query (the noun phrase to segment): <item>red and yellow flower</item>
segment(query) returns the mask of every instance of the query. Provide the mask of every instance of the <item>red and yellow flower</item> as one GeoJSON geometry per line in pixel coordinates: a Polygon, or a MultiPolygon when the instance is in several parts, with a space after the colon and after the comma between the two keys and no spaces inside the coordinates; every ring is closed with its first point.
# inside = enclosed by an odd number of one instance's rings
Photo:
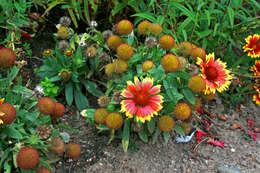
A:
{"type": "Polygon", "coordinates": [[[251,67],[251,69],[249,70],[253,71],[256,76],[260,75],[260,60],[256,60],[255,63],[255,65],[251,67]]]}
{"type": "Polygon", "coordinates": [[[226,69],[226,63],[223,62],[219,59],[215,60],[215,56],[213,52],[212,54],[208,54],[205,59],[205,61],[199,58],[197,59],[197,63],[200,67],[200,71],[202,72],[201,76],[205,79],[206,83],[206,87],[204,91],[205,94],[215,93],[216,91],[221,92],[227,89],[231,83],[232,76],[230,75],[230,71],[226,69]]]}
{"type": "MultiPolygon", "coordinates": [[[[5,113],[4,112],[0,112],[0,120],[0,124],[3,124],[4,123],[2,119],[1,118],[1,117],[5,115],[5,113]]],[[[3,99],[0,99],[0,104],[2,104],[4,102],[5,98],[1,98],[3,99]]]]}
{"type": "Polygon", "coordinates": [[[243,47],[245,53],[246,52],[248,51],[248,56],[252,56],[250,57],[253,58],[260,57],[260,39],[259,41],[260,36],[258,34],[254,34],[252,37],[251,35],[246,38],[245,40],[247,44],[243,47]]]}
{"type": "Polygon", "coordinates": [[[121,112],[125,112],[125,113],[128,118],[133,118],[136,114],[136,120],[141,122],[143,123],[146,121],[150,121],[153,116],[154,115],[158,115],[158,113],[163,107],[162,105],[163,101],[163,96],[159,95],[160,89],[160,85],[153,86],[153,79],[148,77],[144,78],[141,83],[137,77],[134,78],[134,83],[130,82],[132,81],[127,81],[127,87],[122,91],[121,95],[126,98],[121,102],[121,112]]]}
{"type": "Polygon", "coordinates": [[[253,101],[257,102],[256,103],[256,104],[260,104],[260,93],[258,92],[257,94],[253,95],[253,101]]]}
{"type": "Polygon", "coordinates": [[[51,55],[52,54],[52,50],[48,49],[44,51],[44,54],[47,55],[51,55]]]}

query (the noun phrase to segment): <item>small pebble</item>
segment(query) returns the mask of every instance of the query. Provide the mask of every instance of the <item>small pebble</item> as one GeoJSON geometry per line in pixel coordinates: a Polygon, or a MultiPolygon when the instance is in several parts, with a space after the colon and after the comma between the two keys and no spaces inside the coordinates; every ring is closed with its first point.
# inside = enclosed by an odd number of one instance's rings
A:
{"type": "Polygon", "coordinates": [[[241,173],[239,169],[235,167],[231,167],[224,165],[219,165],[217,169],[219,173],[241,173]]]}
{"type": "Polygon", "coordinates": [[[231,152],[234,152],[237,151],[233,148],[231,148],[231,152]]]}

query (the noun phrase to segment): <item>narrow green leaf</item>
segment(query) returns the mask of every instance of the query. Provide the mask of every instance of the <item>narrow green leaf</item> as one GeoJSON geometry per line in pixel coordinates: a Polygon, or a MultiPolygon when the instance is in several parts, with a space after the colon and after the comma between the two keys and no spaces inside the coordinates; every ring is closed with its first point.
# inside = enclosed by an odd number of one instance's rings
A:
{"type": "Polygon", "coordinates": [[[75,88],[74,91],[74,97],[77,108],[80,110],[86,109],[89,105],[88,99],[87,99],[85,95],[83,95],[83,93],[79,90],[75,88]]]}
{"type": "Polygon", "coordinates": [[[127,152],[129,144],[130,130],[130,121],[129,119],[125,119],[124,122],[123,134],[122,139],[122,143],[124,151],[125,152],[127,152]]]}
{"type": "Polygon", "coordinates": [[[150,119],[152,120],[148,122],[147,125],[148,130],[150,133],[151,134],[154,132],[155,128],[155,119],[153,118],[154,119],[150,119]]]}
{"type": "Polygon", "coordinates": [[[152,144],[156,144],[154,143],[157,141],[158,137],[159,136],[161,132],[159,128],[157,127],[155,132],[152,138],[152,144]]]}
{"type": "Polygon", "coordinates": [[[230,7],[228,7],[228,10],[227,10],[230,22],[231,27],[235,26],[234,25],[234,13],[235,13],[233,9],[230,7]]]}
{"type": "Polygon", "coordinates": [[[144,129],[144,127],[142,130],[138,132],[138,134],[141,140],[146,143],[148,142],[148,137],[144,129]]]}
{"type": "Polygon", "coordinates": [[[170,137],[170,133],[168,132],[163,132],[163,136],[164,136],[165,143],[168,143],[170,137]]]}
{"type": "Polygon", "coordinates": [[[99,90],[98,89],[96,84],[90,81],[86,80],[83,82],[85,87],[89,93],[97,97],[103,96],[104,94],[99,90]]]}
{"type": "Polygon", "coordinates": [[[156,23],[156,18],[152,16],[154,14],[150,13],[138,13],[130,16],[133,17],[140,17],[148,20],[154,23],[156,23]]]}
{"type": "Polygon", "coordinates": [[[71,105],[73,101],[73,84],[70,82],[66,84],[65,87],[65,93],[66,101],[68,105],[71,105]]]}

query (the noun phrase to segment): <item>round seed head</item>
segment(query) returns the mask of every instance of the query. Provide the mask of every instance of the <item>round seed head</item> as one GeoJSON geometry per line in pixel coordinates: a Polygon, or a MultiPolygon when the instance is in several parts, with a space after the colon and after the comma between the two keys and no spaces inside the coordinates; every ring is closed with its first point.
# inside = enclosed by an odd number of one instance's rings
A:
{"type": "Polygon", "coordinates": [[[126,70],[127,72],[128,67],[128,63],[125,61],[119,59],[117,60],[116,60],[112,63],[114,63],[114,68],[115,72],[120,74],[125,72],[126,70]]]}
{"type": "Polygon", "coordinates": [[[140,22],[137,27],[138,31],[138,32],[140,35],[144,35],[147,34],[148,28],[151,23],[152,22],[150,22],[146,20],[145,20],[141,22],[140,22]]]}
{"type": "Polygon", "coordinates": [[[60,24],[61,24],[62,26],[69,27],[71,23],[71,19],[69,17],[65,16],[64,16],[60,18],[59,23],[60,24]]]}
{"type": "Polygon", "coordinates": [[[69,158],[73,159],[77,159],[80,155],[81,153],[81,149],[80,145],[74,142],[70,142],[66,147],[66,154],[69,158]]]}
{"type": "Polygon", "coordinates": [[[180,62],[178,70],[184,70],[186,67],[187,62],[185,58],[183,57],[177,57],[179,58],[179,62],[180,62]]]}
{"type": "Polygon", "coordinates": [[[116,48],[123,43],[122,39],[118,36],[117,35],[114,35],[110,36],[107,40],[107,44],[110,49],[114,50],[118,49],[116,48]]]}
{"type": "Polygon", "coordinates": [[[51,128],[47,125],[41,125],[37,127],[35,131],[38,135],[39,134],[41,140],[45,140],[49,139],[50,135],[51,137],[52,132],[51,128]]]}
{"type": "Polygon", "coordinates": [[[17,155],[17,157],[16,159],[18,167],[19,167],[23,169],[29,170],[35,168],[37,165],[39,161],[39,155],[36,149],[32,148],[34,147],[24,146],[26,147],[22,147],[19,151],[17,155]]]}
{"type": "Polygon", "coordinates": [[[198,93],[203,91],[204,89],[205,91],[206,86],[206,82],[204,78],[203,79],[200,75],[197,75],[193,76],[189,79],[188,86],[193,92],[198,93]]]}
{"type": "Polygon", "coordinates": [[[162,28],[160,24],[158,23],[151,23],[148,27],[148,29],[153,35],[158,36],[162,33],[162,28]]]}
{"type": "Polygon", "coordinates": [[[1,48],[0,51],[0,68],[8,68],[14,65],[14,64],[16,60],[16,55],[13,51],[12,49],[6,48],[1,48]]]}
{"type": "Polygon", "coordinates": [[[55,109],[55,103],[51,98],[47,97],[42,97],[38,102],[37,106],[40,112],[41,113],[45,115],[51,115],[55,109]]]}
{"type": "Polygon", "coordinates": [[[179,47],[179,52],[183,54],[185,56],[189,56],[191,53],[191,51],[194,45],[189,42],[185,41],[186,42],[181,42],[180,46],[179,47]]]}
{"type": "Polygon", "coordinates": [[[105,124],[106,118],[108,114],[107,110],[103,108],[100,108],[96,110],[94,115],[94,119],[97,124],[105,124]]]}
{"type": "Polygon", "coordinates": [[[173,48],[175,43],[174,38],[170,35],[164,35],[160,37],[159,42],[160,46],[164,49],[167,50],[171,50],[173,48]]]}
{"type": "Polygon", "coordinates": [[[98,101],[98,105],[103,108],[107,106],[110,102],[111,101],[109,97],[107,96],[103,96],[99,97],[98,101]]]}
{"type": "Polygon", "coordinates": [[[51,145],[48,149],[53,153],[57,155],[60,155],[64,153],[65,147],[64,141],[60,138],[53,138],[50,143],[51,145]]]}
{"type": "Polygon", "coordinates": [[[64,26],[60,26],[57,33],[58,38],[63,39],[68,39],[70,35],[69,32],[69,28],[64,26]]]}
{"type": "Polygon", "coordinates": [[[175,117],[179,120],[185,120],[189,118],[191,114],[191,110],[188,104],[184,103],[179,103],[175,106],[174,113],[175,117]]]}
{"type": "Polygon", "coordinates": [[[117,33],[120,35],[127,35],[131,33],[133,29],[133,24],[128,20],[122,20],[117,24],[116,29],[117,33]]]}
{"type": "Polygon", "coordinates": [[[115,73],[115,64],[114,63],[110,63],[106,65],[105,68],[105,73],[107,76],[111,76],[113,73],[114,71],[115,73]]]}
{"type": "Polygon", "coordinates": [[[152,37],[147,37],[145,40],[145,46],[149,48],[153,48],[154,47],[158,44],[156,38],[152,37]]]}
{"type": "Polygon", "coordinates": [[[63,116],[65,112],[65,108],[63,104],[59,103],[55,103],[55,108],[52,114],[53,117],[55,118],[59,118],[63,116]]]}
{"type": "Polygon", "coordinates": [[[107,127],[109,127],[111,129],[117,130],[121,128],[123,124],[123,118],[121,114],[115,112],[111,112],[113,113],[108,114],[106,118],[106,123],[107,127]]]}
{"type": "Polygon", "coordinates": [[[153,68],[154,64],[152,61],[148,60],[146,61],[142,64],[142,68],[143,72],[146,72],[153,68]]]}
{"type": "Polygon", "coordinates": [[[161,60],[161,64],[165,71],[168,72],[173,72],[177,70],[178,70],[180,62],[179,64],[179,60],[178,57],[172,54],[166,54],[166,56],[165,54],[161,60]]]}
{"type": "Polygon", "coordinates": [[[89,47],[88,48],[84,50],[85,55],[89,58],[94,58],[97,54],[97,49],[93,46],[89,47]]]}
{"type": "Polygon", "coordinates": [[[158,128],[161,130],[159,131],[166,132],[170,132],[174,127],[175,123],[172,117],[167,115],[163,115],[165,116],[160,117],[158,121],[158,128]]]}
{"type": "Polygon", "coordinates": [[[201,58],[204,62],[206,55],[206,53],[204,49],[199,47],[195,47],[197,48],[193,48],[191,51],[191,56],[196,62],[197,58],[201,58]]]}
{"type": "Polygon", "coordinates": [[[117,56],[121,59],[125,60],[125,61],[129,59],[133,56],[134,52],[133,48],[129,45],[124,43],[119,46],[117,48],[116,53],[117,51],[117,56]]]}

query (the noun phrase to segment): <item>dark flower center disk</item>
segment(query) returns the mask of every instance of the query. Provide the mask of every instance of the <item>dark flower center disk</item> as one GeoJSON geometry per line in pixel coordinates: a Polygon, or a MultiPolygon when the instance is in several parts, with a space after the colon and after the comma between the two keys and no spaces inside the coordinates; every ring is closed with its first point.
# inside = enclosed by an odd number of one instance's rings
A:
{"type": "Polygon", "coordinates": [[[216,80],[217,76],[218,76],[217,69],[214,67],[207,67],[205,71],[205,74],[207,78],[209,81],[213,81],[216,80]]]}
{"type": "Polygon", "coordinates": [[[149,99],[150,101],[148,93],[143,91],[138,91],[135,95],[133,100],[134,100],[135,103],[141,106],[144,106],[149,104],[149,99]]]}

